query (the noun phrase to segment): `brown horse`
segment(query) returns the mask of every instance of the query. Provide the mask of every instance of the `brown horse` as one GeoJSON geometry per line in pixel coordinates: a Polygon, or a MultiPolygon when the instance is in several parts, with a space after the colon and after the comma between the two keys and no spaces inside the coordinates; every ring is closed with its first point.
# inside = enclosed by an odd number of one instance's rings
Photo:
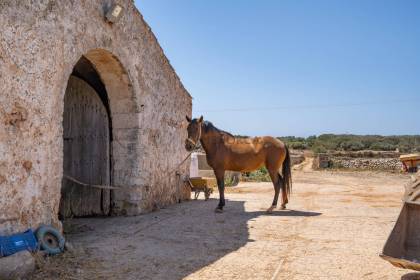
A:
{"type": "Polygon", "coordinates": [[[188,137],[185,143],[185,148],[189,151],[194,150],[200,142],[206,154],[208,164],[213,168],[217,181],[220,199],[215,212],[222,212],[225,205],[224,190],[224,179],[225,171],[231,171],[248,172],[253,171],[263,166],[266,167],[273,183],[275,192],[273,201],[271,207],[267,209],[267,212],[272,212],[276,208],[280,189],[282,190],[282,200],[281,209],[285,209],[291,191],[292,183],[291,178],[290,157],[288,149],[284,143],[274,137],[235,138],[232,134],[218,129],[209,122],[204,122],[202,116],[198,119],[191,120],[187,115],[188,127],[188,137]],[[282,165],[282,175],[279,174],[279,170],[282,165]]]}

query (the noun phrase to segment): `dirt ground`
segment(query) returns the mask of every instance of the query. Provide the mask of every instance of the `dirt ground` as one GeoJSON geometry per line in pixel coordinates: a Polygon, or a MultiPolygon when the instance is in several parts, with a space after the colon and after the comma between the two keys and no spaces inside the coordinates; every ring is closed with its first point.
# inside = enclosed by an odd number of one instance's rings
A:
{"type": "Polygon", "coordinates": [[[219,215],[213,212],[217,202],[215,193],[209,201],[199,200],[178,204],[153,213],[136,217],[101,218],[72,220],[67,226],[72,231],[65,236],[75,247],[74,252],[50,259],[44,266],[44,270],[37,273],[33,279],[231,279],[410,279],[417,275],[394,267],[378,257],[399,213],[403,188],[409,176],[388,173],[312,171],[304,167],[293,172],[294,185],[292,197],[288,206],[290,210],[282,211],[278,210],[270,215],[264,212],[272,201],[273,189],[271,183],[242,183],[228,191],[225,212],[219,215]]]}

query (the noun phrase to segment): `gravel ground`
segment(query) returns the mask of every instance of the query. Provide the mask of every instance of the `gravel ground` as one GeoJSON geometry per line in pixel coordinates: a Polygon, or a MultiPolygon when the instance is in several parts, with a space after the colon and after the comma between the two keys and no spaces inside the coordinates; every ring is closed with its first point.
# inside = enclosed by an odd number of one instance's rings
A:
{"type": "MultiPolygon", "coordinates": [[[[71,253],[49,259],[35,275],[34,279],[227,279],[413,279],[419,275],[393,267],[378,256],[399,214],[404,183],[409,179],[406,175],[366,172],[338,172],[312,171],[305,168],[293,174],[294,183],[292,197],[288,206],[290,210],[282,211],[278,210],[270,215],[264,213],[272,201],[273,189],[271,183],[241,183],[238,187],[230,188],[226,196],[228,200],[224,213],[218,214],[212,212],[217,203],[216,199],[192,201],[172,206],[153,213],[136,217],[77,219],[67,222],[66,227],[70,232],[66,236],[76,249],[71,253]]],[[[216,192],[212,197],[218,197],[216,192]]]]}

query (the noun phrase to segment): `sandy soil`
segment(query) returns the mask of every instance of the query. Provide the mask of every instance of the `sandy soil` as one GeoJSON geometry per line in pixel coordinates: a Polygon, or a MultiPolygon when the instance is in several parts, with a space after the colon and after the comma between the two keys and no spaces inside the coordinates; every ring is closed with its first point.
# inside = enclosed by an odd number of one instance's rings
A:
{"type": "MultiPolygon", "coordinates": [[[[172,206],[153,213],[137,217],[102,218],[73,220],[66,225],[72,231],[65,236],[76,248],[76,253],[69,253],[51,259],[33,279],[242,279],[411,279],[410,271],[395,268],[378,256],[399,213],[404,183],[408,180],[408,176],[388,173],[311,171],[308,167],[293,171],[293,194],[287,211],[277,211],[270,215],[264,212],[272,201],[273,189],[271,183],[242,183],[227,192],[228,201],[224,213],[218,214],[212,212],[217,203],[216,199],[192,201],[172,206]]],[[[212,197],[218,197],[216,192],[212,197]]]]}

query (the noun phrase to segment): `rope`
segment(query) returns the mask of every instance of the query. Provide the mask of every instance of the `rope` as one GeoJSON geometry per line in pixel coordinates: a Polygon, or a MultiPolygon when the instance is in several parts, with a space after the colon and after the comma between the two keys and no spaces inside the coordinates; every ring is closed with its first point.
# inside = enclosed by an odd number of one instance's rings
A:
{"type": "Polygon", "coordinates": [[[178,168],[184,163],[185,163],[185,162],[191,155],[194,151],[191,151],[176,167],[169,172],[169,174],[172,174],[175,170],[176,172],[178,168]]]}
{"type": "MultiPolygon", "coordinates": [[[[63,175],[63,178],[73,182],[79,185],[86,187],[90,187],[100,189],[116,190],[120,190],[124,188],[122,187],[118,187],[106,185],[100,185],[90,184],[84,183],[68,175],[63,175]]],[[[179,168],[191,155],[194,151],[191,151],[174,169],[169,172],[169,174],[171,174],[179,168]]]]}
{"type": "Polygon", "coordinates": [[[103,189],[115,190],[122,189],[119,187],[115,187],[107,185],[101,185],[87,184],[80,181],[72,177],[67,175],[63,175],[63,179],[64,178],[77,184],[86,187],[90,187],[94,188],[103,189]]]}

